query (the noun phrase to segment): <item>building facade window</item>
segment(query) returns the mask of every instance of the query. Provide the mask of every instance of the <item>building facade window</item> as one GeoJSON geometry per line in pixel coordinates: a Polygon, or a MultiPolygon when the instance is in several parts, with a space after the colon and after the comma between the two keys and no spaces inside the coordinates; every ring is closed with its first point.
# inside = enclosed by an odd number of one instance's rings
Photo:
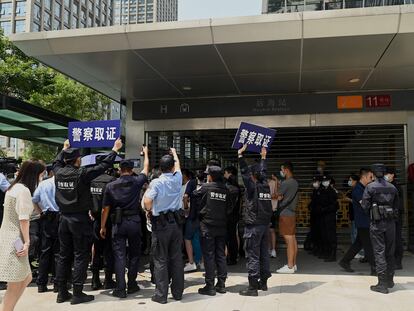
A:
{"type": "Polygon", "coordinates": [[[64,4],[66,8],[70,8],[70,0],[64,0],[64,4]]]}
{"type": "Polygon", "coordinates": [[[51,14],[48,14],[50,13],[45,12],[44,17],[44,26],[49,28],[49,30],[52,26],[52,21],[51,14]]]}
{"type": "Polygon", "coordinates": [[[3,31],[3,34],[7,36],[11,34],[12,30],[12,25],[11,21],[2,21],[4,22],[0,22],[0,27],[3,31]]]}
{"type": "Polygon", "coordinates": [[[67,9],[65,9],[64,12],[64,20],[65,24],[69,25],[69,23],[70,11],[67,9]]]}
{"type": "Polygon", "coordinates": [[[25,27],[26,21],[24,20],[16,20],[15,23],[15,33],[20,33],[25,32],[25,27]]]}
{"type": "Polygon", "coordinates": [[[38,21],[40,21],[41,17],[41,7],[37,4],[34,5],[34,10],[33,15],[35,20],[36,19],[38,21]]]}
{"type": "Polygon", "coordinates": [[[43,4],[44,2],[44,7],[50,11],[51,11],[52,7],[52,1],[50,0],[42,0],[44,1],[43,4]]]}
{"type": "Polygon", "coordinates": [[[3,2],[5,3],[0,3],[0,17],[7,17],[12,15],[12,3],[10,2],[3,2]]]}
{"type": "Polygon", "coordinates": [[[26,14],[26,2],[24,1],[20,1],[16,2],[16,8],[15,10],[16,16],[20,17],[24,17],[26,14]]]}
{"type": "Polygon", "coordinates": [[[72,7],[72,13],[78,15],[79,6],[79,2],[75,1],[74,0],[72,7]]]}
{"type": "Polygon", "coordinates": [[[72,16],[72,28],[78,28],[78,17],[74,16],[72,16]]]}
{"type": "Polygon", "coordinates": [[[55,17],[53,24],[53,30],[60,30],[61,28],[61,20],[56,18],[55,17]]]}
{"type": "Polygon", "coordinates": [[[55,1],[54,8],[54,13],[56,17],[61,18],[61,14],[62,6],[60,3],[55,1]]]}

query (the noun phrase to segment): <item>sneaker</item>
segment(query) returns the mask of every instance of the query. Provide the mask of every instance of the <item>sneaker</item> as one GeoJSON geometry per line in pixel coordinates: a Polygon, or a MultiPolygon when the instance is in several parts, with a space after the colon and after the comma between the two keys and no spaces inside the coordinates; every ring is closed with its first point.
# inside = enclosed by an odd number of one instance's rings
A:
{"type": "Polygon", "coordinates": [[[358,253],[359,254],[356,254],[354,258],[357,259],[361,259],[365,257],[363,256],[362,255],[358,253]]]}
{"type": "Polygon", "coordinates": [[[204,271],[205,269],[205,267],[203,263],[201,263],[198,265],[198,269],[201,271],[204,271]]]}
{"type": "Polygon", "coordinates": [[[192,272],[197,271],[197,265],[194,263],[190,264],[192,263],[187,263],[184,268],[184,272],[186,273],[188,272],[192,272]]]}
{"type": "Polygon", "coordinates": [[[276,258],[277,256],[276,249],[275,251],[274,249],[270,251],[270,257],[272,258],[276,258]]]}
{"type": "Polygon", "coordinates": [[[294,266],[294,271],[297,272],[298,268],[297,269],[297,265],[294,266]]]}
{"type": "Polygon", "coordinates": [[[286,265],[276,271],[277,273],[282,274],[294,274],[295,272],[295,268],[293,267],[294,268],[289,268],[288,265],[286,265]]]}

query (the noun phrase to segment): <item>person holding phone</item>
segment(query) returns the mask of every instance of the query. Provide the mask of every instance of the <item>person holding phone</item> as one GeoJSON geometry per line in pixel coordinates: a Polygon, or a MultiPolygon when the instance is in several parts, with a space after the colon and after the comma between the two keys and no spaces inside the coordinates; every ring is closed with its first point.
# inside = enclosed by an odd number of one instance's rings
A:
{"type": "Polygon", "coordinates": [[[32,280],[32,275],[30,267],[28,255],[30,243],[29,226],[30,216],[34,210],[34,206],[32,202],[32,196],[37,186],[42,179],[46,167],[40,161],[26,161],[23,164],[16,178],[10,186],[5,195],[4,212],[4,216],[2,225],[0,229],[0,281],[7,282],[7,290],[4,297],[2,307],[2,311],[13,311],[19,299],[32,280]]]}

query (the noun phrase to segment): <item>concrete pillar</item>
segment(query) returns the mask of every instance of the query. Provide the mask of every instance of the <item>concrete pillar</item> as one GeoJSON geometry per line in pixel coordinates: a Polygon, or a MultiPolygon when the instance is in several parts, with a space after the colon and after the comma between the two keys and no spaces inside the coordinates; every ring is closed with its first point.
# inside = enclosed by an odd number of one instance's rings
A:
{"type": "Polygon", "coordinates": [[[126,158],[140,158],[141,147],[145,142],[145,121],[136,121],[132,120],[132,101],[127,101],[126,125],[125,133],[126,137],[126,143],[125,141],[126,146],[125,151],[126,149],[126,158]]]}

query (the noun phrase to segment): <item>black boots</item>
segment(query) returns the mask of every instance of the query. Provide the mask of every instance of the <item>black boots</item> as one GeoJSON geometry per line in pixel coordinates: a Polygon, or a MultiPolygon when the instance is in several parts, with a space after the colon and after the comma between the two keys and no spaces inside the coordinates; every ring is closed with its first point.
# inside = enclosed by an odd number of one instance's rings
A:
{"type": "Polygon", "coordinates": [[[324,260],[324,262],[336,262],[336,250],[331,250],[333,251],[330,251],[328,255],[324,260]]]}
{"type": "Polygon", "coordinates": [[[389,288],[393,288],[395,286],[394,279],[394,273],[388,273],[387,276],[387,287],[389,288]]]}
{"type": "Polygon", "coordinates": [[[225,286],[225,282],[226,281],[218,279],[217,284],[215,286],[215,291],[221,294],[225,294],[226,292],[225,286]]]}
{"type": "Polygon", "coordinates": [[[200,295],[215,296],[216,294],[216,290],[213,284],[214,280],[213,282],[206,282],[206,283],[205,287],[199,289],[198,292],[200,295]]]}
{"type": "Polygon", "coordinates": [[[249,285],[247,289],[239,292],[240,295],[243,296],[251,296],[255,297],[258,296],[258,292],[259,284],[257,280],[249,277],[249,285]]]}
{"type": "Polygon", "coordinates": [[[48,292],[48,289],[46,285],[38,285],[38,293],[43,293],[48,292]]]}
{"type": "Polygon", "coordinates": [[[258,289],[263,291],[267,291],[268,289],[267,283],[267,279],[261,279],[259,282],[259,284],[258,289]]]}
{"type": "Polygon", "coordinates": [[[354,271],[351,267],[350,263],[348,262],[342,261],[342,260],[339,263],[338,262],[339,266],[343,268],[346,272],[353,273],[354,271]]]}
{"type": "Polygon", "coordinates": [[[73,295],[68,292],[66,284],[64,286],[60,285],[58,287],[58,293],[56,302],[59,303],[63,303],[72,299],[73,295]]]}
{"type": "Polygon", "coordinates": [[[93,289],[91,290],[98,290],[102,288],[103,287],[99,276],[99,270],[94,270],[93,272],[91,288],[93,289]]]}
{"type": "Polygon", "coordinates": [[[378,274],[378,284],[370,287],[371,290],[377,292],[384,294],[388,294],[389,293],[388,288],[388,278],[386,274],[378,274]]]}
{"type": "Polygon", "coordinates": [[[73,296],[71,300],[71,304],[74,305],[84,303],[86,303],[94,300],[94,296],[90,295],[85,295],[87,294],[83,293],[83,286],[81,285],[74,285],[73,288],[73,296]]]}
{"type": "Polygon", "coordinates": [[[116,282],[112,279],[113,273],[111,272],[107,272],[106,270],[105,274],[104,285],[104,289],[114,289],[116,286],[116,282]]]}

